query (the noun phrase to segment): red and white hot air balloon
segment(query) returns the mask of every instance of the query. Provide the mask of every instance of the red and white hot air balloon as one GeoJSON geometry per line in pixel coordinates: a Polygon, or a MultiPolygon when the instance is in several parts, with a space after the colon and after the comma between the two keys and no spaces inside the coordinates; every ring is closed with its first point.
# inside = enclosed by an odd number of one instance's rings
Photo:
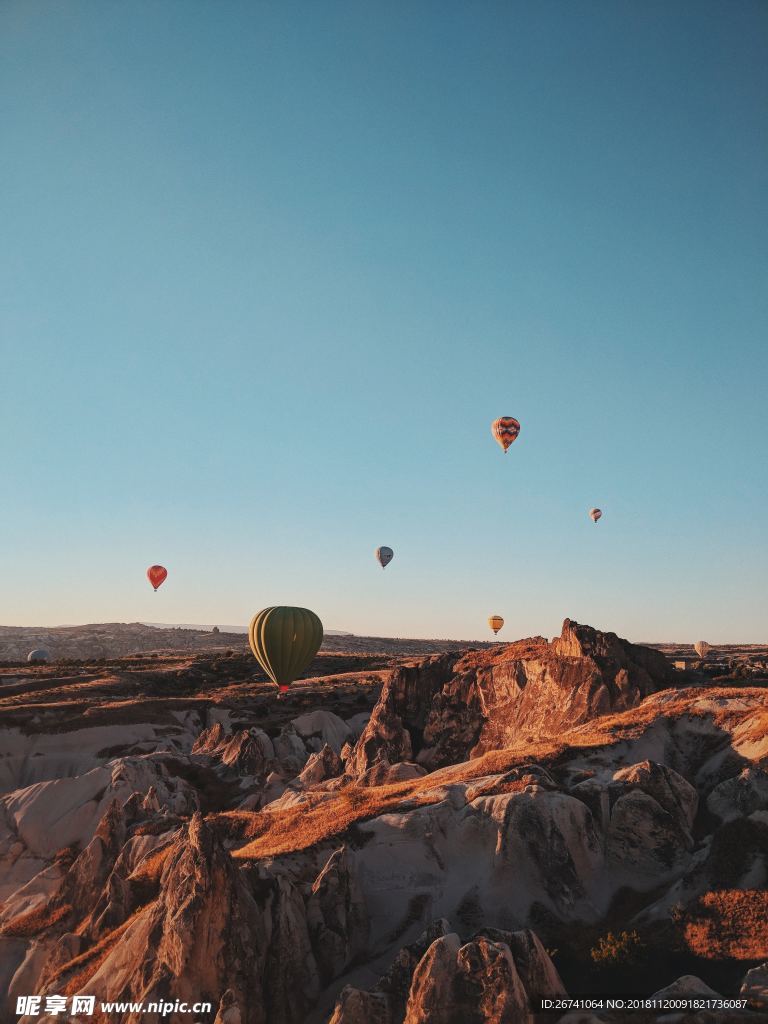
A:
{"type": "Polygon", "coordinates": [[[150,566],[147,570],[147,577],[156,592],[161,584],[164,582],[168,574],[167,569],[161,565],[157,564],[150,566]]]}
{"type": "Polygon", "coordinates": [[[602,511],[598,508],[593,508],[589,511],[589,515],[593,522],[597,523],[597,522],[602,516],[602,511]]]}
{"type": "Polygon", "coordinates": [[[520,422],[513,417],[505,416],[497,419],[492,423],[491,428],[492,434],[505,453],[517,437],[520,431],[520,422]]]}

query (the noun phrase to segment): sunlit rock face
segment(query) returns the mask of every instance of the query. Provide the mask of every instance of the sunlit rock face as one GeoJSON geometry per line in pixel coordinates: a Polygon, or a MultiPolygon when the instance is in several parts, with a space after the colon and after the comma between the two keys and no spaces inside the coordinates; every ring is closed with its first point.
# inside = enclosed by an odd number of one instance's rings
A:
{"type": "Polygon", "coordinates": [[[446,921],[434,923],[412,946],[400,951],[392,970],[380,980],[373,992],[347,987],[341,993],[331,1018],[332,1024],[362,1024],[367,1020],[407,1024],[478,1024],[485,1022],[532,1022],[534,1001],[543,996],[565,995],[565,990],[550,958],[533,932],[481,931],[464,944],[456,933],[448,932],[446,921]]]}
{"type": "Polygon", "coordinates": [[[391,763],[413,759],[431,769],[480,755],[488,750],[502,748],[522,738],[538,739],[551,736],[599,716],[632,708],[648,695],[669,684],[673,670],[663,654],[565,619],[561,635],[549,644],[541,637],[462,655],[446,654],[404,666],[391,675],[347,766],[349,772],[361,775],[380,759],[391,763]]]}

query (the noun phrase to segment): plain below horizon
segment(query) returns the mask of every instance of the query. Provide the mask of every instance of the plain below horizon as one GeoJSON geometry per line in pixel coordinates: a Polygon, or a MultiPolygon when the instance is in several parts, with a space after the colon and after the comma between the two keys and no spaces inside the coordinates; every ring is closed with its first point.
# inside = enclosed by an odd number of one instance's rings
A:
{"type": "MultiPolygon", "coordinates": [[[[450,637],[440,638],[393,637],[376,634],[358,634],[348,631],[324,629],[324,636],[349,637],[359,637],[363,636],[374,639],[445,640],[458,643],[476,643],[478,639],[468,640],[450,637]]],[[[140,624],[159,629],[187,629],[205,631],[213,631],[215,624],[206,625],[186,623],[179,624],[151,622],[144,622],[140,624]]],[[[661,646],[692,646],[698,641],[640,640],[630,640],[630,642],[640,646],[656,647],[661,646]]],[[[223,624],[218,626],[219,631],[223,633],[248,633],[248,627],[223,624]]],[[[719,647],[750,646],[764,646],[760,641],[747,641],[740,643],[732,643],[710,644],[712,649],[719,647]]],[[[491,638],[486,642],[513,643],[528,637],[517,637],[506,639],[497,636],[491,638]]],[[[555,634],[550,640],[554,640],[559,634],[555,634]]],[[[605,632],[615,632],[610,629],[605,632]]]]}
{"type": "MultiPolygon", "coordinates": [[[[248,625],[216,624],[172,623],[142,622],[142,624],[153,628],[162,629],[190,629],[204,631],[212,631],[216,628],[223,633],[240,633],[247,634],[249,630],[248,625]]],[[[343,631],[330,629],[323,630],[325,636],[351,636],[356,635],[347,631],[343,631]]]]}
{"type": "MultiPolygon", "coordinates": [[[[112,626],[142,626],[154,629],[173,629],[212,632],[216,625],[222,634],[236,634],[247,635],[249,627],[229,624],[166,623],[140,621],[136,622],[115,622],[45,625],[0,625],[0,631],[17,631],[21,630],[40,631],[64,629],[91,629],[112,626]]],[[[477,644],[509,644],[533,638],[534,634],[518,636],[475,638],[437,637],[418,637],[386,634],[362,633],[330,629],[323,632],[326,636],[381,640],[399,640],[477,644]]],[[[613,633],[635,645],[657,648],[670,647],[693,647],[697,640],[638,640],[623,636],[616,631],[593,623],[585,623],[606,633],[613,633]]],[[[710,643],[711,651],[720,648],[762,648],[768,646],[768,641],[743,640],[714,642],[710,643]]],[[[559,631],[547,639],[551,642],[560,636],[559,631]]],[[[562,621],[576,621],[569,616],[562,621]]]]}
{"type": "MultiPolygon", "coordinates": [[[[219,624],[215,623],[209,624],[187,623],[166,623],[142,621],[138,624],[158,629],[186,629],[211,632],[216,628],[223,633],[248,633],[249,627],[245,625],[219,624]]],[[[6,627],[10,628],[78,628],[78,625],[83,627],[87,625],[103,625],[95,623],[81,624],[61,624],[56,626],[40,627],[6,627]]],[[[324,630],[324,635],[343,636],[353,636],[348,631],[330,630],[324,630]]],[[[118,623],[126,626],[129,623],[118,623]]]]}

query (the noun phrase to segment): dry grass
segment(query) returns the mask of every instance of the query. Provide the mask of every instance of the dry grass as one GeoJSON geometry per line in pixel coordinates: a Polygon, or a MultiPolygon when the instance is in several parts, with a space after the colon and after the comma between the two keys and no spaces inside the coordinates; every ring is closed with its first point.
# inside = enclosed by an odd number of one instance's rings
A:
{"type": "MultiPolygon", "coordinates": [[[[535,763],[545,766],[593,750],[636,739],[661,716],[672,718],[682,717],[713,718],[716,724],[727,717],[727,709],[713,711],[696,705],[709,698],[739,697],[748,694],[754,699],[755,691],[741,688],[719,689],[694,689],[679,692],[663,703],[651,697],[638,707],[613,715],[606,716],[566,732],[557,740],[528,741],[524,739],[506,749],[491,751],[476,759],[441,769],[426,776],[400,783],[367,788],[347,787],[332,795],[324,794],[318,803],[252,814],[246,819],[236,813],[214,816],[217,826],[221,825],[235,841],[251,840],[232,854],[236,859],[259,859],[299,851],[341,835],[354,824],[390,812],[438,802],[442,799],[439,787],[456,783],[466,783],[487,775],[500,774],[522,764],[535,763]]],[[[768,705],[768,692],[762,699],[768,705]]],[[[496,792],[491,785],[487,792],[496,792]]]]}
{"type": "Polygon", "coordinates": [[[482,796],[492,796],[522,793],[532,786],[541,786],[542,779],[532,774],[527,774],[518,779],[500,778],[491,778],[467,789],[467,800],[474,800],[482,796]]]}
{"type": "Polygon", "coordinates": [[[109,955],[132,923],[145,911],[143,907],[120,925],[108,933],[88,950],[62,965],[51,979],[51,985],[63,995],[73,995],[80,991],[85,983],[93,976],[109,955]]]}
{"type": "Polygon", "coordinates": [[[35,936],[44,930],[52,927],[72,913],[72,907],[68,905],[62,905],[52,909],[49,903],[17,916],[6,923],[0,930],[0,935],[11,937],[24,938],[35,936]]]}
{"type": "Polygon", "coordinates": [[[763,741],[768,733],[768,707],[755,709],[750,716],[744,728],[739,731],[739,743],[745,743],[747,742],[756,743],[763,741]]]}
{"type": "Polygon", "coordinates": [[[764,890],[721,890],[707,893],[686,908],[681,921],[683,940],[687,948],[697,956],[707,959],[720,959],[755,960],[768,958],[768,892],[764,890]]]}
{"type": "Polygon", "coordinates": [[[170,840],[168,843],[147,856],[130,875],[131,883],[138,883],[140,886],[155,889],[159,887],[161,875],[174,843],[170,840]]]}
{"type": "Polygon", "coordinates": [[[461,658],[461,668],[486,667],[489,663],[489,654],[491,663],[495,665],[517,660],[546,659],[552,655],[548,642],[545,637],[530,637],[509,643],[499,642],[489,648],[475,650],[464,653],[461,658]]]}
{"type": "MultiPolygon", "coordinates": [[[[298,851],[343,833],[354,824],[398,808],[404,797],[413,795],[408,782],[369,788],[348,787],[333,796],[314,803],[310,802],[278,811],[266,811],[250,815],[246,822],[240,817],[235,824],[242,829],[241,838],[251,840],[247,845],[233,852],[233,857],[240,859],[255,859],[298,851]]],[[[224,818],[224,828],[228,827],[226,821],[229,815],[216,815],[217,826],[224,818]]]]}

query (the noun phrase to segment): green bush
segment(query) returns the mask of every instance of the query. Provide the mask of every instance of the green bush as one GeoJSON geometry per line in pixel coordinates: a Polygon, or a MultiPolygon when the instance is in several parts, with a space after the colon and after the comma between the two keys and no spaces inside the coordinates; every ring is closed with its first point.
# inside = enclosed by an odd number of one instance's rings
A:
{"type": "Polygon", "coordinates": [[[640,960],[644,948],[637,931],[628,932],[624,931],[615,935],[611,932],[600,938],[597,943],[590,951],[591,958],[598,966],[608,966],[634,964],[640,960]]]}

